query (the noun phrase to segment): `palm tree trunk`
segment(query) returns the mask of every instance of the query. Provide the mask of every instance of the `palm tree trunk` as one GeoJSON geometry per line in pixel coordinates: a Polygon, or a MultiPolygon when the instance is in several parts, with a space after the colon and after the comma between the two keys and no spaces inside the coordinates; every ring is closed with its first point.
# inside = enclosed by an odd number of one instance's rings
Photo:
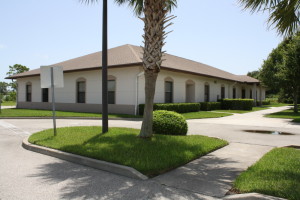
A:
{"type": "Polygon", "coordinates": [[[155,87],[158,74],[152,71],[148,70],[146,71],[145,72],[145,106],[144,110],[143,121],[139,137],[146,138],[150,137],[152,136],[153,118],[153,108],[155,91],[155,87]]]}
{"type": "Polygon", "coordinates": [[[158,74],[159,73],[162,61],[162,49],[164,44],[164,40],[165,34],[164,29],[166,28],[165,23],[169,21],[166,16],[167,12],[166,4],[165,0],[144,0],[144,18],[142,19],[144,22],[144,40],[143,65],[145,72],[145,104],[144,113],[141,131],[139,137],[146,138],[152,136],[153,114],[153,107],[155,91],[155,87],[158,74]]]}
{"type": "Polygon", "coordinates": [[[294,90],[294,113],[298,113],[298,98],[299,86],[296,86],[294,90]]]}

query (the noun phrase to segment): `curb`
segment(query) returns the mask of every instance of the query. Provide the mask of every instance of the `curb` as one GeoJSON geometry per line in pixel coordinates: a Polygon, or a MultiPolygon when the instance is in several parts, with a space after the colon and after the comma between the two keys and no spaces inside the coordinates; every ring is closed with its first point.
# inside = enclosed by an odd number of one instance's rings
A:
{"type": "Polygon", "coordinates": [[[23,148],[24,148],[31,151],[43,154],[64,160],[78,164],[101,170],[120,175],[131,178],[142,180],[146,180],[149,178],[133,168],[108,162],[94,159],[69,153],[57,150],[32,144],[28,142],[28,137],[27,137],[23,140],[22,144],[23,148]]]}
{"type": "Polygon", "coordinates": [[[271,196],[265,195],[257,193],[248,193],[244,194],[241,194],[229,195],[223,198],[223,200],[285,200],[287,199],[271,196]]]}

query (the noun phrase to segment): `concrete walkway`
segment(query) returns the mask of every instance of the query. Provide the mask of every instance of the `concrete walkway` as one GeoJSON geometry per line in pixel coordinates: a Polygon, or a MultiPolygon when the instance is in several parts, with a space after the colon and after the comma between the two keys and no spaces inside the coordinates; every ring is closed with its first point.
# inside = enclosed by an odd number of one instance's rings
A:
{"type": "Polygon", "coordinates": [[[259,159],[266,153],[272,149],[272,147],[266,146],[253,145],[234,143],[232,143],[225,147],[193,161],[168,173],[159,176],[154,179],[160,183],[170,187],[178,188],[197,193],[220,198],[224,197],[227,192],[231,189],[233,182],[240,173],[245,170],[259,159]]]}
{"type": "Polygon", "coordinates": [[[290,108],[290,106],[285,106],[281,107],[273,107],[269,109],[258,111],[241,114],[235,114],[231,116],[221,118],[207,119],[200,119],[190,120],[193,121],[203,123],[225,124],[234,125],[253,126],[266,127],[270,127],[291,128],[295,128],[300,130],[300,128],[299,124],[291,122],[291,119],[290,119],[268,118],[263,116],[265,115],[286,110],[290,108]]]}
{"type": "Polygon", "coordinates": [[[1,109],[7,109],[16,108],[16,106],[1,106],[1,109]]]}

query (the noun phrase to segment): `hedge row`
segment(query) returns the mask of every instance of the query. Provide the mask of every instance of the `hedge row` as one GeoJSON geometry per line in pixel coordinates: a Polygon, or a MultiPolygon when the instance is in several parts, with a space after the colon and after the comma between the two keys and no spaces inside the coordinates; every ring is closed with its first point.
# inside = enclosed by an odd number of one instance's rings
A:
{"type": "Polygon", "coordinates": [[[221,109],[221,102],[200,102],[200,110],[204,111],[219,110],[221,109]]]}
{"type": "Polygon", "coordinates": [[[263,100],[262,103],[262,105],[270,105],[271,104],[270,100],[263,100]]]}
{"type": "MultiPolygon", "coordinates": [[[[198,103],[169,103],[165,104],[154,104],[153,108],[154,112],[156,110],[162,110],[173,111],[179,113],[197,112],[200,110],[200,104],[198,103]]],[[[139,114],[142,115],[143,115],[144,109],[144,104],[140,104],[139,107],[139,114]]]]}
{"type": "MultiPolygon", "coordinates": [[[[173,111],[179,113],[197,112],[201,110],[202,111],[207,111],[223,109],[228,110],[252,110],[253,105],[254,101],[253,99],[224,99],[220,101],[222,102],[210,102],[190,103],[176,103],[154,104],[153,110],[162,110],[173,111]]],[[[143,116],[144,108],[145,104],[140,104],[139,107],[139,114],[143,116]]],[[[268,104],[263,104],[266,105],[268,104]]]]}
{"type": "Polygon", "coordinates": [[[222,105],[222,109],[229,110],[252,110],[254,102],[254,100],[252,99],[223,99],[221,103],[222,105]]]}

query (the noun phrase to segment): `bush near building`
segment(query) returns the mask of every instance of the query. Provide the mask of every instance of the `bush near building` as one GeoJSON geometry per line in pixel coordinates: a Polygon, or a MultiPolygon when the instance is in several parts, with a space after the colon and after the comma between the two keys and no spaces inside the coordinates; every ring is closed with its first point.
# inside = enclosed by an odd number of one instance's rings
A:
{"type": "Polygon", "coordinates": [[[252,110],[254,102],[254,100],[252,99],[224,99],[221,101],[222,107],[222,109],[229,110],[252,110]]]}
{"type": "Polygon", "coordinates": [[[155,134],[172,135],[186,135],[188,130],[188,126],[186,120],[181,114],[171,111],[162,110],[158,110],[153,112],[153,130],[155,134]]]}
{"type": "MultiPolygon", "coordinates": [[[[200,104],[198,103],[166,103],[162,104],[154,104],[153,109],[153,111],[158,110],[162,110],[173,111],[179,113],[197,112],[200,111],[200,104]]],[[[145,104],[140,104],[139,107],[139,115],[143,115],[144,109],[145,104]]]]}

